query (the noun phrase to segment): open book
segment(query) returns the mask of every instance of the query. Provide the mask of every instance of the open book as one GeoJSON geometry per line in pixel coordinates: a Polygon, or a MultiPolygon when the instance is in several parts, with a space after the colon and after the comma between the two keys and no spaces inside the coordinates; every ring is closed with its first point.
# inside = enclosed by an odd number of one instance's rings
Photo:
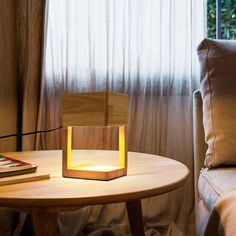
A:
{"type": "Polygon", "coordinates": [[[36,172],[37,170],[37,166],[23,161],[17,160],[13,158],[1,155],[0,156],[0,186],[3,185],[16,183],[33,181],[38,180],[47,179],[51,177],[48,173],[44,173],[36,172]]]}

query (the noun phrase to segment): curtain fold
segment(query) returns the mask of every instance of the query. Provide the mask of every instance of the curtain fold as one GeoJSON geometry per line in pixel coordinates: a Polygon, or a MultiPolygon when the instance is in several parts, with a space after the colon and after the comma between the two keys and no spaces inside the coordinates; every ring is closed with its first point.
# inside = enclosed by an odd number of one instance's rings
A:
{"type": "MultiPolygon", "coordinates": [[[[186,164],[193,174],[192,126],[192,93],[199,83],[198,63],[196,55],[196,47],[203,37],[205,29],[204,0],[149,0],[145,1],[137,0],[99,0],[76,1],[52,0],[48,2],[47,35],[45,43],[44,79],[44,95],[40,103],[39,127],[44,129],[61,126],[61,97],[63,92],[87,92],[100,91],[123,92],[129,94],[129,120],[128,125],[129,141],[129,151],[152,153],[175,159],[186,164]]],[[[194,225],[193,176],[192,174],[185,186],[171,193],[143,201],[144,218],[147,235],[190,235],[194,235],[194,225]]],[[[73,136],[73,147],[84,149],[117,149],[117,129],[75,128],[73,136]]],[[[108,226],[124,234],[128,232],[126,215],[124,205],[120,204],[119,213],[114,213],[114,205],[99,206],[88,208],[89,224],[100,226],[108,226]]],[[[45,149],[60,149],[60,131],[39,135],[37,139],[37,147],[45,149]]]]}
{"type": "Polygon", "coordinates": [[[1,83],[0,92],[1,121],[0,130],[0,136],[15,135],[18,133],[18,138],[15,136],[3,139],[0,139],[0,151],[29,150],[33,150],[37,147],[35,143],[36,139],[36,135],[20,136],[23,133],[33,132],[37,130],[38,111],[39,105],[39,99],[41,95],[42,75],[42,63],[44,48],[44,26],[45,0],[38,1],[34,0],[24,0],[12,1],[1,1],[1,14],[0,29],[1,33],[0,46],[0,74],[1,83]]]}
{"type": "MultiPolygon", "coordinates": [[[[16,27],[16,14],[15,1],[10,0],[8,1],[0,1],[0,68],[0,136],[8,135],[12,133],[15,134],[18,130],[18,119],[17,115],[18,109],[18,100],[17,77],[17,47],[16,34],[17,36],[16,27]]],[[[14,233],[15,223],[17,220],[18,214],[6,208],[0,208],[0,225],[2,226],[0,229],[0,234],[8,236],[12,235],[14,233]]],[[[10,138],[0,139],[0,151],[15,151],[17,147],[17,141],[16,137],[8,137],[10,138]]]]}
{"type": "MultiPolygon", "coordinates": [[[[16,134],[18,129],[17,119],[18,120],[17,114],[18,110],[18,99],[17,66],[17,43],[16,20],[16,6],[15,1],[11,0],[7,1],[0,1],[0,62],[0,136],[3,136],[11,134],[16,134]]],[[[17,145],[17,141],[16,137],[8,137],[10,138],[0,139],[0,151],[12,151],[16,150],[17,145]]]]}
{"type": "MultiPolygon", "coordinates": [[[[18,57],[19,69],[18,78],[20,81],[20,88],[19,86],[20,94],[19,98],[20,100],[21,112],[20,116],[22,116],[21,125],[22,123],[21,132],[24,133],[33,132],[37,130],[39,104],[41,93],[41,87],[43,83],[42,78],[43,80],[42,71],[43,67],[44,37],[45,2],[44,0],[30,0],[22,0],[18,1],[17,12],[18,19],[17,20],[18,57]]],[[[36,136],[34,133],[33,135],[22,136],[22,150],[35,150],[36,146],[36,136]]]]}
{"type": "MultiPolygon", "coordinates": [[[[43,50],[45,1],[43,0],[2,0],[0,3],[0,90],[0,136],[14,135],[4,138],[0,138],[0,152],[28,150],[34,150],[36,147],[36,135],[23,136],[20,134],[36,131],[37,127],[39,100],[41,95],[42,73],[42,62],[43,50]]],[[[24,227],[24,223],[27,216],[26,214],[20,214],[5,208],[0,208],[0,235],[9,236],[14,234],[15,236],[19,235],[24,227]]]]}

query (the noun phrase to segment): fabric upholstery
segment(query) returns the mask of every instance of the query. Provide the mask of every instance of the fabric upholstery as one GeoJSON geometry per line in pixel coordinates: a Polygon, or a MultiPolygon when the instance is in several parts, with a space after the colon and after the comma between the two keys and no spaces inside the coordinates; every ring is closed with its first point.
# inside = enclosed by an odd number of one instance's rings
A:
{"type": "Polygon", "coordinates": [[[207,144],[205,143],[204,134],[203,120],[202,103],[201,91],[200,90],[196,90],[193,95],[193,124],[194,158],[194,179],[195,201],[195,216],[196,232],[198,236],[202,236],[204,233],[210,213],[209,209],[206,207],[204,201],[200,198],[198,190],[198,183],[200,172],[204,164],[206,152],[207,150],[207,144]]]}
{"type": "Polygon", "coordinates": [[[205,204],[204,200],[201,199],[197,202],[196,207],[195,216],[196,226],[196,230],[197,236],[203,236],[209,219],[210,214],[210,210],[205,206],[205,204]]]}
{"type": "Polygon", "coordinates": [[[217,201],[212,212],[211,212],[205,232],[204,231],[204,236],[234,236],[236,235],[236,231],[235,227],[236,223],[236,216],[235,212],[236,204],[236,187],[234,187],[234,188],[229,191],[228,191],[221,196],[217,201]]]}
{"type": "Polygon", "coordinates": [[[196,205],[199,198],[198,189],[198,180],[201,168],[203,167],[204,162],[207,149],[207,146],[204,140],[203,118],[202,109],[202,99],[200,90],[196,90],[193,95],[193,127],[194,155],[194,176],[195,196],[195,205],[196,205]]]}
{"type": "Polygon", "coordinates": [[[203,121],[206,141],[208,145],[208,149],[206,154],[205,165],[209,167],[215,167],[223,164],[232,165],[236,165],[236,141],[235,137],[236,129],[236,103],[231,101],[236,100],[236,41],[230,40],[216,40],[204,39],[198,47],[198,54],[201,67],[201,91],[203,99],[203,121]]]}
{"type": "Polygon", "coordinates": [[[234,168],[226,168],[208,169],[206,168],[202,169],[199,179],[199,182],[198,187],[200,196],[202,200],[204,200],[206,207],[211,211],[214,207],[216,202],[219,198],[221,196],[226,192],[236,186],[236,167],[232,167],[234,168]]]}

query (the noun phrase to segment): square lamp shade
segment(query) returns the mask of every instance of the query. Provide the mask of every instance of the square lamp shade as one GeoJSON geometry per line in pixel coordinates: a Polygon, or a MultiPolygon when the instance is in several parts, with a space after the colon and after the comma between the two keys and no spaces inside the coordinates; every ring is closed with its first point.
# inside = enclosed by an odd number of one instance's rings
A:
{"type": "Polygon", "coordinates": [[[64,93],[62,104],[62,120],[63,124],[62,145],[63,152],[62,173],[64,177],[82,178],[87,179],[104,180],[108,180],[123,176],[127,174],[127,138],[128,104],[128,98],[127,94],[117,93],[95,92],[97,93],[64,93]],[[119,164],[116,166],[110,166],[109,163],[103,163],[102,166],[88,164],[84,163],[80,165],[72,165],[72,131],[74,126],[104,127],[108,126],[117,127],[119,130],[119,164]]]}

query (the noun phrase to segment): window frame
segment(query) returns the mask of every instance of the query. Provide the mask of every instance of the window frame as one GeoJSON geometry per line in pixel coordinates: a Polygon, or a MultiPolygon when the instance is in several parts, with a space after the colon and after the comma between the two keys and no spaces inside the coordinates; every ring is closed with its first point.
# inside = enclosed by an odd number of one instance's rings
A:
{"type": "Polygon", "coordinates": [[[222,38],[221,33],[221,13],[222,5],[221,0],[216,0],[216,39],[220,39],[222,38]]]}

